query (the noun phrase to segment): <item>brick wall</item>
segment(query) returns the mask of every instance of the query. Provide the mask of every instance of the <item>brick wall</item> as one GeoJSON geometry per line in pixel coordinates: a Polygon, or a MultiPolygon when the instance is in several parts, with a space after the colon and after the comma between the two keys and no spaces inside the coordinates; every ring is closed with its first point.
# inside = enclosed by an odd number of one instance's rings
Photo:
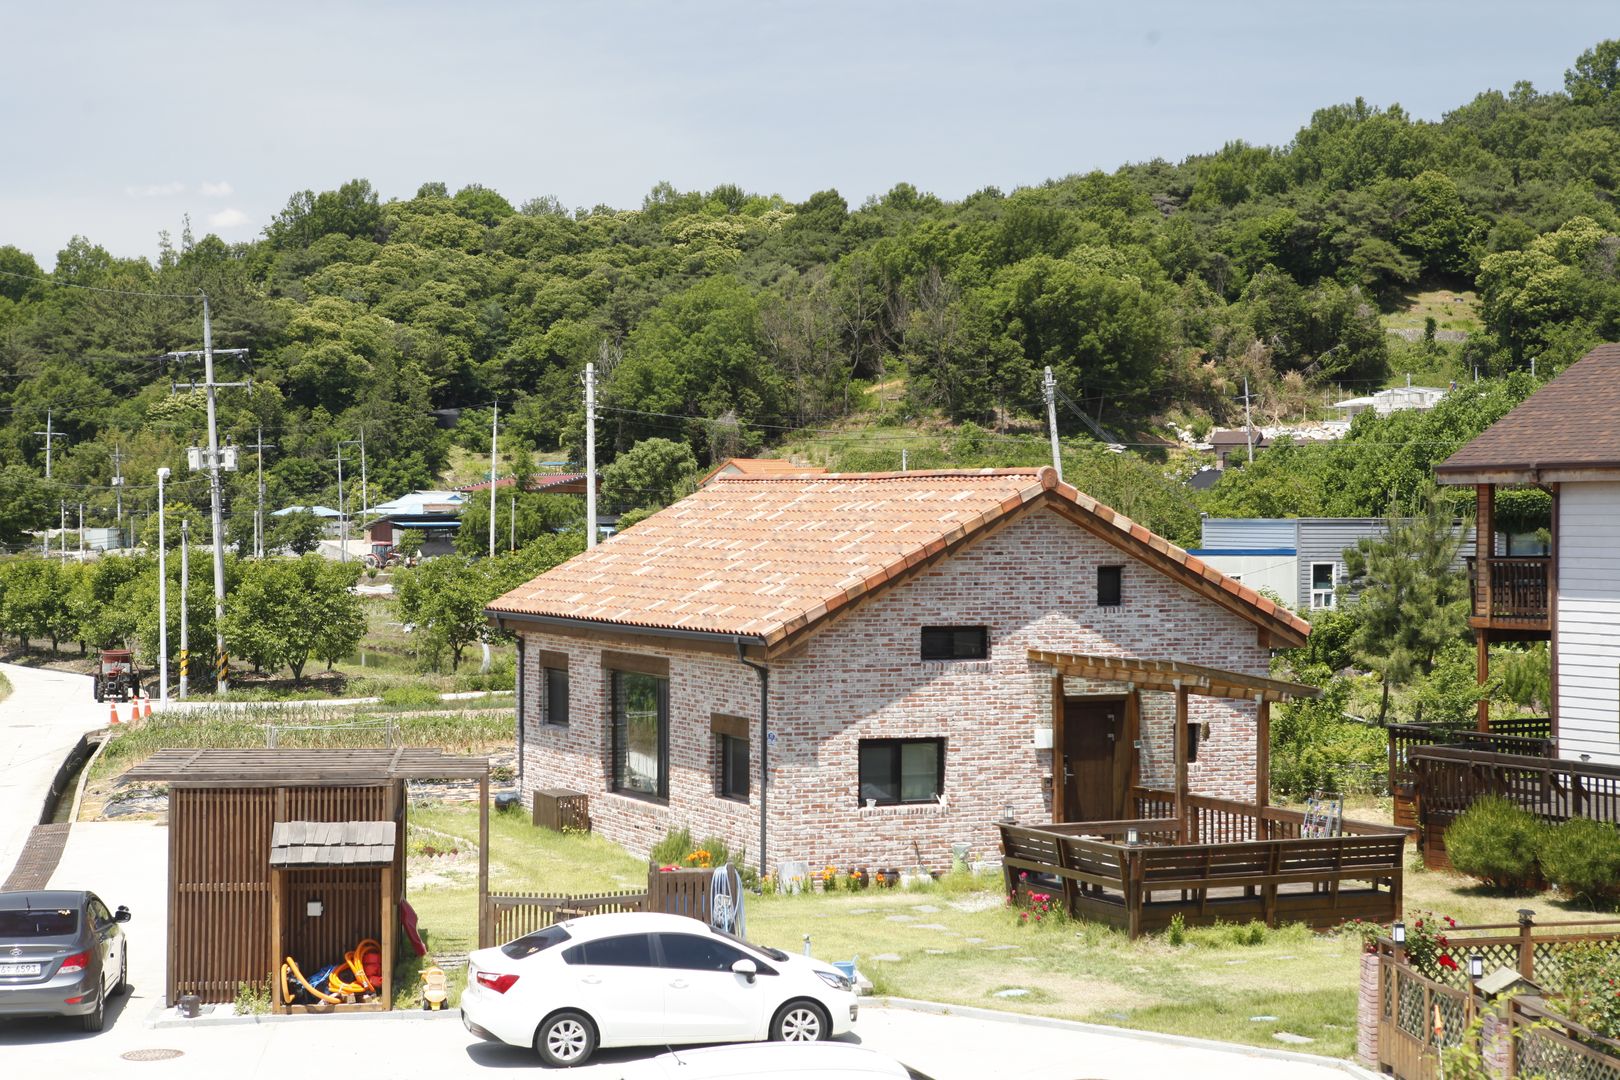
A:
{"type": "MultiPolygon", "coordinates": [[[[878,595],[771,665],[770,862],[885,866],[948,865],[952,843],[967,843],[975,857],[994,857],[996,820],[1009,811],[1021,822],[1050,820],[1051,751],[1034,749],[1035,730],[1051,724],[1051,672],[1027,661],[1028,648],[1174,659],[1260,675],[1268,662],[1253,626],[1048,511],[1037,509],[911,581],[878,595]],[[942,737],[947,740],[943,805],[863,808],[857,794],[857,755],[861,738],[942,737]],[[925,662],[918,657],[922,625],[986,625],[990,632],[990,657],[985,661],[925,662]],[[1096,607],[1096,567],[1123,564],[1123,606],[1096,607]]],[[[758,677],[730,655],[528,632],[525,654],[525,796],[536,787],[563,786],[589,792],[595,829],[639,852],[679,825],[758,851],[758,784],[747,804],[717,798],[712,712],[758,719],[758,677]],[[608,703],[600,656],[604,648],[670,658],[670,797],[667,807],[609,792],[608,703]],[[536,657],[541,648],[570,654],[571,724],[566,730],[541,723],[544,695],[536,657]]],[[[1192,790],[1236,798],[1253,797],[1254,705],[1193,696],[1190,715],[1211,725],[1189,774],[1192,790]]],[[[1145,782],[1171,783],[1173,697],[1144,692],[1142,776],[1145,782]]],[[[1069,679],[1065,694],[1122,693],[1125,687],[1069,679]]],[[[756,779],[759,748],[754,734],[749,749],[756,779]]]]}

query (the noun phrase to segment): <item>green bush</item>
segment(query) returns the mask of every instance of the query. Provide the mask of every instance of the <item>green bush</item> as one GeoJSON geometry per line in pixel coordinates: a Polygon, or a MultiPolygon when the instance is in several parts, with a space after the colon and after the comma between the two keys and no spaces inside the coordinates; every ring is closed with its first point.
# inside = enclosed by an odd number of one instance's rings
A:
{"type": "Polygon", "coordinates": [[[1458,871],[1500,889],[1519,890],[1529,885],[1537,873],[1537,854],[1545,828],[1533,815],[1498,796],[1487,796],[1476,800],[1445,832],[1445,847],[1450,860],[1458,871]]]}
{"type": "Polygon", "coordinates": [[[1620,886],[1620,832],[1611,824],[1584,819],[1573,819],[1544,830],[1538,852],[1542,875],[1569,897],[1590,902],[1612,898],[1620,886]]]}
{"type": "Polygon", "coordinates": [[[440,701],[439,694],[431,688],[417,684],[389,687],[380,694],[381,704],[390,708],[400,709],[430,707],[438,705],[440,701]]]}

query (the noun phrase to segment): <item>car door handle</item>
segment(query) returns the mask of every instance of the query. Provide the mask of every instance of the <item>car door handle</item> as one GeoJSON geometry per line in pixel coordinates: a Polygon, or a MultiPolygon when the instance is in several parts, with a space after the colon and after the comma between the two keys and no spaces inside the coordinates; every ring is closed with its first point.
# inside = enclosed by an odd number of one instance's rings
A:
{"type": "Polygon", "coordinates": [[[670,987],[678,989],[684,989],[688,987],[688,983],[683,979],[677,979],[669,983],[670,987]]]}
{"type": "Polygon", "coordinates": [[[583,983],[589,985],[598,985],[602,981],[600,977],[592,976],[584,976],[579,980],[583,983]]]}

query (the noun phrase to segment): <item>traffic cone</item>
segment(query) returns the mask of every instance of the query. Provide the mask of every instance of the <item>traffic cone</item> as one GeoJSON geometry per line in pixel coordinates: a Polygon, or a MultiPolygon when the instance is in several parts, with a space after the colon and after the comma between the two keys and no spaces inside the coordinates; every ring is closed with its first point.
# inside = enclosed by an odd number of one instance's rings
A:
{"type": "Polygon", "coordinates": [[[138,700],[132,698],[130,711],[129,724],[134,725],[139,721],[140,716],[138,700]]]}
{"type": "Polygon", "coordinates": [[[120,724],[116,703],[110,702],[109,705],[110,713],[109,726],[116,726],[120,724]]]}
{"type": "Polygon", "coordinates": [[[143,695],[143,710],[142,715],[144,719],[150,719],[152,715],[152,710],[150,698],[150,693],[143,695]]]}

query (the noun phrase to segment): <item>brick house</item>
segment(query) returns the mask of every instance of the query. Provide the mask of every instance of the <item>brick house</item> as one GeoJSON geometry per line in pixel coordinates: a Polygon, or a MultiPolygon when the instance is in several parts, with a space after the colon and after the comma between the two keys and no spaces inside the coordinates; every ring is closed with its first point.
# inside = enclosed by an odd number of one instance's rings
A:
{"type": "Polygon", "coordinates": [[[764,866],[801,858],[812,865],[946,866],[957,843],[980,857],[995,851],[995,822],[1118,819],[1130,784],[1162,786],[1174,781],[1181,752],[1189,790],[1245,800],[1256,796],[1257,701],[1199,698],[1189,708],[1187,738],[1177,742],[1172,694],[1063,675],[1032,653],[1101,655],[1175,661],[1263,677],[1272,648],[1302,644],[1309,624],[1066,484],[1047,469],[717,477],[693,495],[491,603],[490,619],[519,636],[519,782],[527,803],[539,787],[586,792],[594,830],[644,852],[675,827],[720,837],[764,866]]]}

